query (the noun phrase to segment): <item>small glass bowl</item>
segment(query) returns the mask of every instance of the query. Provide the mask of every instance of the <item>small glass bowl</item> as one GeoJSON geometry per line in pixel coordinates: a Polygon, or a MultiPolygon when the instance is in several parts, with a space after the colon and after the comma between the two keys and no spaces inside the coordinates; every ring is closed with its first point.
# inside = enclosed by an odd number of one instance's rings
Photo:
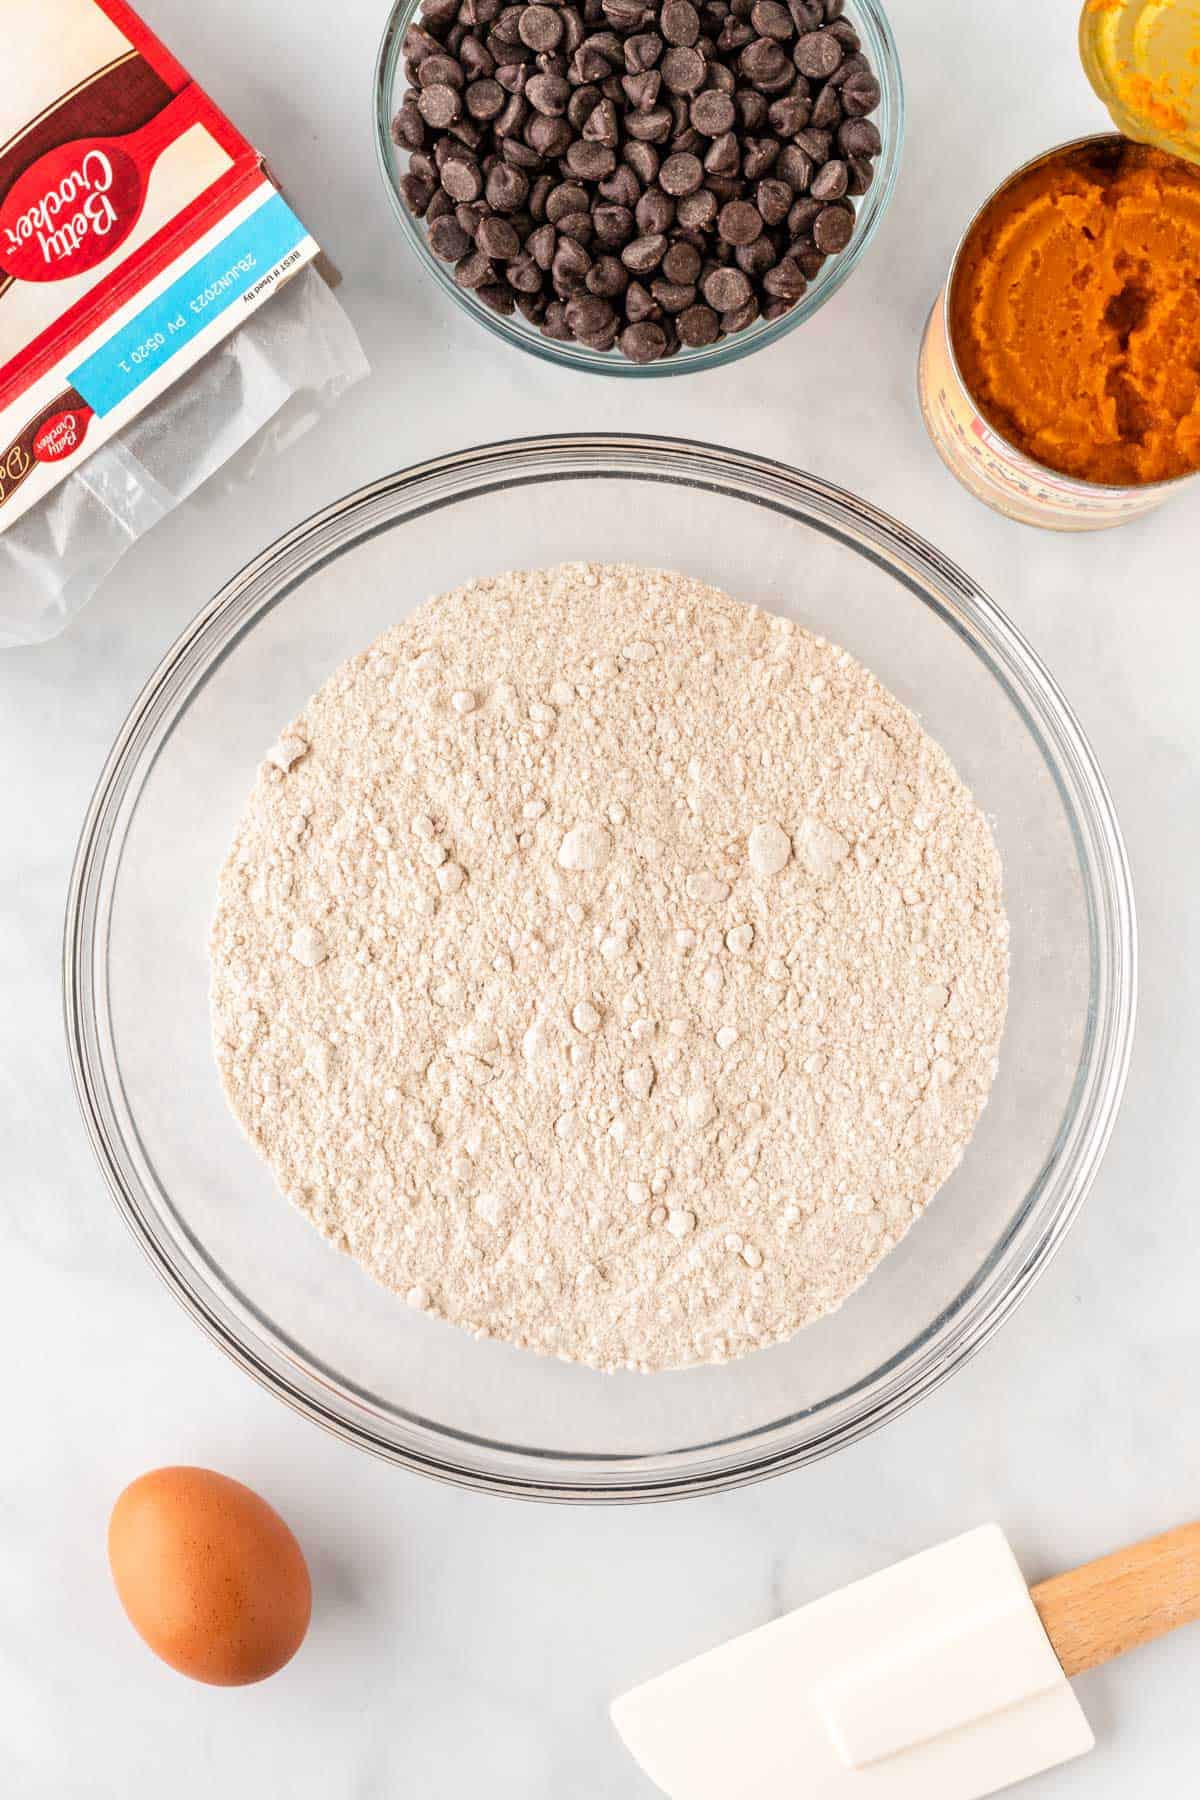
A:
{"type": "Polygon", "coordinates": [[[404,86],[403,41],[409,25],[418,17],[424,0],[396,0],[385,29],[377,61],[375,79],[375,128],[377,155],[385,183],[404,236],[427,272],[458,305],[496,336],[546,360],[572,368],[621,377],[650,378],[680,375],[727,364],[781,339],[816,313],[844,284],[869,246],[891,201],[901,161],[905,113],[899,53],[889,20],[879,0],[851,0],[845,15],[858,32],[882,91],[880,106],[872,116],[883,142],[872,185],[856,203],[857,223],[848,249],[829,259],[793,309],[775,322],[758,321],[743,331],[703,348],[682,347],[674,356],[646,365],[633,364],[617,350],[599,352],[579,343],[550,340],[520,314],[503,318],[454,280],[451,267],[432,254],[423,223],[411,214],[399,189],[408,156],[392,142],[391,127],[404,86]]]}
{"type": "Polygon", "coordinates": [[[106,1179],[137,1240],[190,1313],[239,1364],[303,1414],[380,1456],[467,1487],[534,1498],[599,1501],[655,1499],[714,1491],[809,1462],[855,1440],[932,1391],[999,1327],[1046,1266],[1083,1203],[1113,1125],[1129,1059],[1136,987],[1134,909],[1124,849],[1103,778],[1065,699],[1028,645],[972,581],[922,539],[852,495],[761,457],[671,439],[601,434],[523,440],[465,451],[399,472],[329,507],[262,553],[197,616],[149,680],[106,762],[83,831],[68,904],[64,975],[69,1045],[80,1103],[106,1179]],[[992,822],[1004,867],[1012,937],[1010,1004],[997,1082],[963,1162],[921,1220],[840,1311],[778,1346],[728,1364],[659,1375],[604,1374],[470,1335],[413,1310],[332,1249],[281,1195],[224,1104],[210,1038],[207,941],[217,877],[265,748],[330,672],[424,598],[477,576],[577,559],[672,567],[795,620],[861,658],[942,744],[992,822]]]}

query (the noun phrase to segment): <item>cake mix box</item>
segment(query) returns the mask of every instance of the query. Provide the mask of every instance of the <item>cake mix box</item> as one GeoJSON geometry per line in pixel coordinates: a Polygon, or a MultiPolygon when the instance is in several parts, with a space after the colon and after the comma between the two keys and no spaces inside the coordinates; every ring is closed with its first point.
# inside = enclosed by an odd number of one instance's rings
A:
{"type": "Polygon", "coordinates": [[[80,459],[121,428],[318,252],[315,242],[265,174],[257,152],[122,0],[0,0],[0,275],[0,532],[28,510],[80,459]]]}
{"type": "MultiPolygon", "coordinates": [[[[92,458],[106,486],[42,534],[61,548],[83,528],[82,554],[91,571],[120,552],[94,556],[96,531],[87,514],[110,506],[112,491],[140,480],[96,455],[295,279],[319,253],[313,238],[265,172],[260,155],[124,0],[0,0],[0,550],[26,567],[46,560],[42,541],[29,550],[11,529],[92,458]]],[[[165,503],[155,494],[159,516],[224,460],[232,422],[206,397],[180,416],[179,431],[202,435],[208,425],[222,449],[207,459],[198,450],[165,503]]],[[[309,270],[314,294],[303,320],[288,327],[293,340],[317,318],[317,335],[344,334],[333,360],[362,363],[356,339],[324,283],[309,270]]],[[[293,341],[289,367],[276,384],[283,393],[307,380],[293,341]]],[[[141,524],[136,505],[125,523],[135,537],[141,524]]],[[[242,442],[263,423],[247,414],[242,442]]],[[[346,366],[342,386],[366,368],[346,366]]],[[[147,474],[146,493],[163,484],[147,474]]],[[[176,468],[186,446],[173,450],[176,468]]]]}

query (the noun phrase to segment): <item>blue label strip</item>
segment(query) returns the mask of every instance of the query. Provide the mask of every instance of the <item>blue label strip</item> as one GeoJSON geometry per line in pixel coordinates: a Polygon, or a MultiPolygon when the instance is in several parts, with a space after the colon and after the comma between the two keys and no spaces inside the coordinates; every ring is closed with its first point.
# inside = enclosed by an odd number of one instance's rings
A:
{"type": "Polygon", "coordinates": [[[96,414],[103,417],[136,391],[202,331],[257,286],[278,272],[280,264],[308,238],[307,230],[279,195],[273,195],[260,208],[75,370],[69,373],[70,382],[96,414]]]}

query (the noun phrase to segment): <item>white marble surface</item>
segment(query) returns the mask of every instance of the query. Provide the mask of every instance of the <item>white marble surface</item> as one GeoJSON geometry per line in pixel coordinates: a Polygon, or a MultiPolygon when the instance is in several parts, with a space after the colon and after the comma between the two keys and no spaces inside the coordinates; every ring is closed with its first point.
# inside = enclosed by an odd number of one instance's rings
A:
{"type": "MultiPolygon", "coordinates": [[[[329,424],[236,496],[208,492],[141,544],[70,633],[50,647],[0,657],[0,734],[7,847],[0,861],[0,1085],[3,1131],[0,1303],[6,1452],[0,1496],[0,1791],[14,1800],[387,1797],[648,1800],[650,1790],[613,1740],[604,1710],[612,1692],[771,1614],[978,1521],[1000,1519],[1034,1578],[1200,1511],[1196,1063],[1200,1062],[1200,841],[1197,829],[1200,500],[1105,537],[1059,541],[988,515],[945,475],[924,438],[913,395],[916,339],[961,223],[993,183],[1028,154],[1098,123],[1072,44],[1072,5],[1032,12],[1024,0],[892,0],[911,99],[909,148],[894,208],[868,261],[839,301],[783,346],[724,372],[638,388],[563,373],[493,344],[421,281],[391,222],[373,163],[369,84],[382,0],[341,0],[335,11],[271,0],[142,0],[149,18],[263,148],[347,276],[343,292],[376,370],[329,424]],[[203,600],[266,540],[350,486],[425,454],[520,431],[628,425],[724,441],[809,465],[899,515],[969,567],[1029,632],[1077,705],[1114,787],[1136,873],[1145,954],[1140,1030],[1128,1098],[1102,1175],[1066,1249],[1013,1322],[954,1382],[895,1425],[828,1463],[748,1492],[660,1509],[539,1509],[452,1492],[369,1460],[294,1417],[215,1351],[156,1281],[128,1239],[95,1170],[68,1086],[59,1015],[59,922],[75,834],[103,754],[146,673],[203,600]],[[260,1689],[221,1693],[184,1683],[144,1652],[120,1616],[104,1567],[105,1514],[120,1487],[143,1468],[176,1459],[217,1465],[263,1488],[293,1523],[312,1556],[317,1601],[310,1643],[285,1675],[260,1689]]],[[[1029,1800],[1173,1800],[1194,1787],[1200,1754],[1196,1628],[1080,1683],[1100,1744],[1092,1758],[1028,1785],[1029,1800]]]]}

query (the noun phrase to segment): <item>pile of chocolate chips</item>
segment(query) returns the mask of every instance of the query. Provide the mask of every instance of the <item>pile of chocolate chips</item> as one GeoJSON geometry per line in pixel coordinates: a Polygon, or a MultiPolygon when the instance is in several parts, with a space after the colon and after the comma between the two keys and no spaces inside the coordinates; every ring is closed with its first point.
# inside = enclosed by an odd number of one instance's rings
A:
{"type": "Polygon", "coordinates": [[[846,249],[856,224],[853,197],[867,191],[882,140],[868,116],[880,103],[880,88],[839,0],[533,0],[428,0],[403,42],[409,87],[392,126],[395,143],[412,154],[401,187],[410,210],[425,220],[433,253],[454,265],[454,278],[500,314],[518,310],[547,336],[650,364],[686,346],[703,346],[793,308],[828,257],[846,249]]]}

